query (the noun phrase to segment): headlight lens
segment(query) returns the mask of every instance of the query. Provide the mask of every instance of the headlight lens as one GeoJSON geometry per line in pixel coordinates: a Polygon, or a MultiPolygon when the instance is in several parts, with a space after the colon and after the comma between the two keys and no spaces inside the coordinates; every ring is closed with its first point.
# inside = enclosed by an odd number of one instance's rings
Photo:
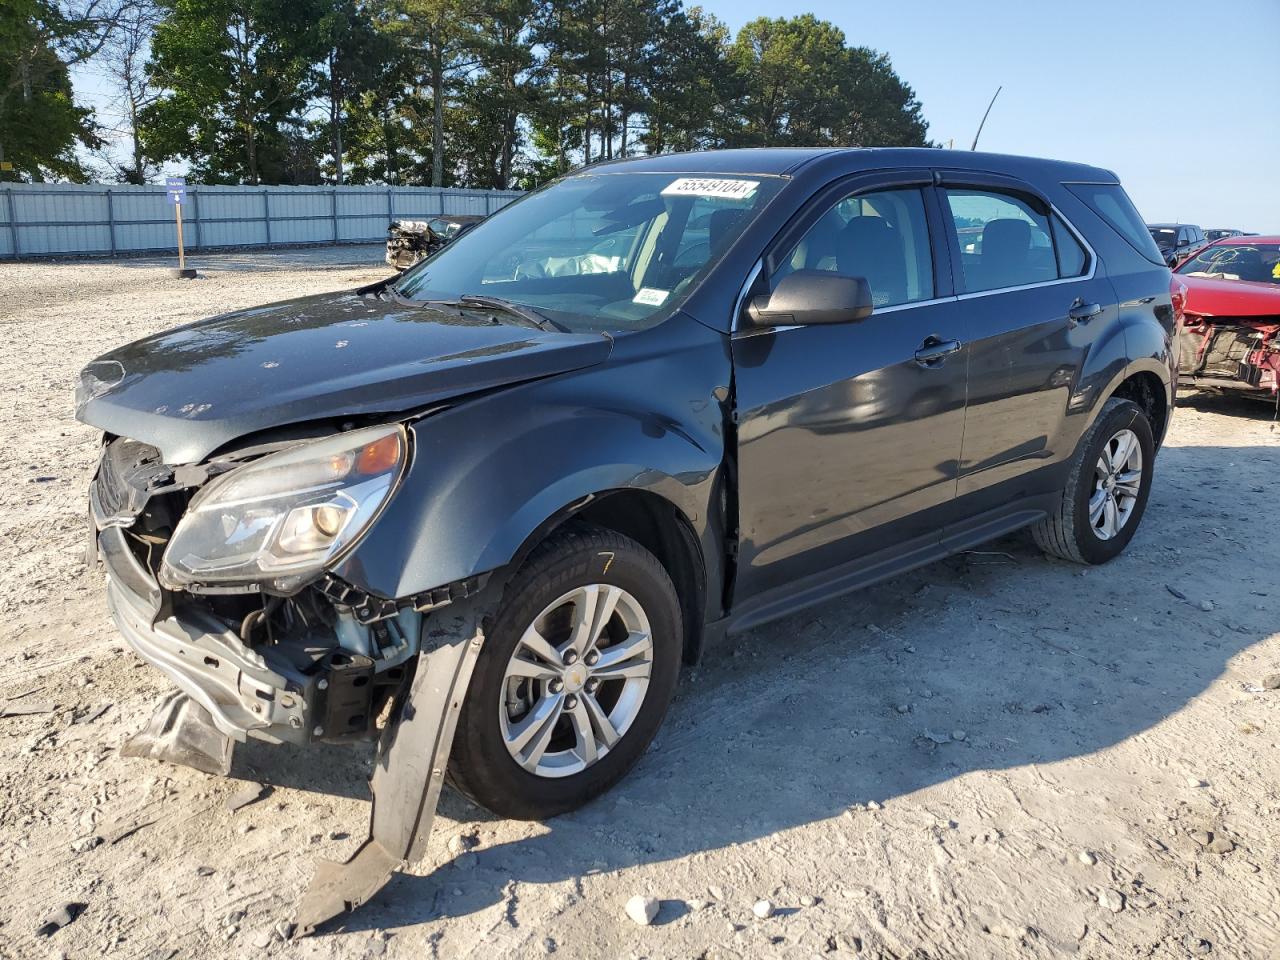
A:
{"type": "Polygon", "coordinates": [[[159,579],[170,590],[198,584],[253,587],[278,593],[292,593],[325,569],[338,554],[361,538],[395,487],[407,459],[407,436],[399,424],[353,431],[272,454],[213,480],[193,498],[164,553],[159,579]]]}

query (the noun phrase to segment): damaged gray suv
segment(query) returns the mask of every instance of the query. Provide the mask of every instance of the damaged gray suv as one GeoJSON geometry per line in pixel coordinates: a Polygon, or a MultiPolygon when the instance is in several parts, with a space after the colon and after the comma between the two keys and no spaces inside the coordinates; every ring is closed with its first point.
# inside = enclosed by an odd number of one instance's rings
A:
{"type": "Polygon", "coordinates": [[[666,714],[682,663],[696,661],[705,644],[1026,526],[1046,552],[1081,563],[1104,563],[1124,549],[1140,523],[1172,409],[1178,312],[1163,259],[1113,173],[1077,164],[937,150],[769,149],[663,156],[590,167],[520,199],[399,277],[359,289],[244,310],[168,331],[106,354],[82,371],[76,415],[105,434],[90,494],[93,549],[105,568],[110,609],[129,644],[177,686],[128,750],[226,774],[234,743],[249,737],[304,744],[378,740],[369,838],[347,864],[322,864],[296,918],[303,932],[370,897],[401,862],[421,856],[443,780],[504,817],[544,818],[576,808],[616,783],[638,760],[666,714]]]}

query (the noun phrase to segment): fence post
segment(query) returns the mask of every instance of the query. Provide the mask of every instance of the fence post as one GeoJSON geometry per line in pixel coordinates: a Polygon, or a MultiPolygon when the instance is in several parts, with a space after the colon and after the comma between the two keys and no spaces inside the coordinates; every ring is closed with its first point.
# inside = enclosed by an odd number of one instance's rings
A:
{"type": "Polygon", "coordinates": [[[333,230],[333,242],[336,246],[339,242],[338,233],[337,195],[337,189],[333,188],[330,192],[331,198],[331,215],[333,230]]]}
{"type": "Polygon", "coordinates": [[[117,252],[116,239],[116,233],[114,217],[113,192],[110,187],[105,191],[107,204],[108,222],[110,249],[111,256],[115,257],[117,252]]]}
{"type": "Polygon", "coordinates": [[[199,216],[198,195],[198,190],[192,189],[188,194],[191,200],[192,216],[191,221],[193,229],[193,249],[201,249],[202,245],[202,236],[199,216]]]}
{"type": "Polygon", "coordinates": [[[487,192],[484,195],[485,209],[485,213],[486,217],[491,214],[491,194],[487,192]]]}
{"type": "Polygon", "coordinates": [[[269,190],[264,188],[262,193],[264,204],[264,220],[266,232],[266,245],[270,246],[272,241],[271,232],[271,219],[270,196],[269,190]]]}
{"type": "Polygon", "coordinates": [[[13,191],[11,187],[6,187],[5,189],[7,204],[7,211],[11,235],[12,253],[12,258],[17,259],[19,255],[19,251],[18,228],[16,218],[16,210],[13,195],[13,191]]]}

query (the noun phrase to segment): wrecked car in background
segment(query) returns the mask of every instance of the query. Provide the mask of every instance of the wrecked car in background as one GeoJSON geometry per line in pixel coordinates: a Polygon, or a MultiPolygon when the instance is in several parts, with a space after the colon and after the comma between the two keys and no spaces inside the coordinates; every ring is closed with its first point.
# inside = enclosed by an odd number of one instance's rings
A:
{"type": "Polygon", "coordinates": [[[1181,264],[1174,273],[1175,282],[1185,286],[1185,318],[1181,338],[1179,377],[1182,385],[1200,389],[1238,393],[1280,404],[1280,236],[1239,237],[1218,240],[1181,264]]]}
{"type": "Polygon", "coordinates": [[[436,251],[485,218],[479,216],[465,215],[447,216],[443,215],[425,220],[395,220],[388,227],[385,261],[395,269],[403,271],[436,251]]]}
{"type": "Polygon", "coordinates": [[[301,933],[369,898],[402,862],[422,856],[444,778],[499,816],[540,819],[578,808],[620,780],[643,754],[668,710],[682,662],[696,661],[707,639],[736,633],[1026,526],[1044,551],[1079,563],[1102,564],[1122,552],[1140,523],[1172,409],[1177,316],[1163,259],[1113,173],[1081,165],[938,149],[810,149],[669,155],[593,166],[519,199],[401,276],[359,289],[244,310],[153,336],[100,357],[81,374],[76,416],[104,433],[91,491],[92,541],[104,565],[113,619],[134,650],[171,677],[181,692],[162,702],[134,752],[225,773],[234,742],[250,737],[308,745],[378,739],[369,836],[347,864],[322,863],[296,917],[301,933]]]}

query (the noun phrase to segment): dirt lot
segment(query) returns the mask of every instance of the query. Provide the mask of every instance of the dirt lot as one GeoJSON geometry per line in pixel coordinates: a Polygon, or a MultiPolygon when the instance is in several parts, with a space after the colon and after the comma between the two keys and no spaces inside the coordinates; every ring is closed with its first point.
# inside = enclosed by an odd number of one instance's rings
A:
{"type": "Polygon", "coordinates": [[[78,367],[109,346],[224,309],[356,284],[383,275],[376,248],[203,257],[204,279],[178,282],[151,261],[0,265],[0,408],[5,446],[0,473],[0,696],[49,712],[0,718],[0,957],[290,957],[967,957],[1280,957],[1280,690],[1263,690],[1263,677],[1280,671],[1280,539],[1276,535],[1280,440],[1265,406],[1208,399],[1185,402],[1160,460],[1150,510],[1128,554],[1106,568],[1086,570],[1043,558],[1018,537],[751,633],[686,673],[666,728],[635,774],[582,812],[541,825],[501,821],[448,794],[427,859],[334,933],[286,944],[275,933],[309,880],[315,856],[344,857],[361,837],[367,815],[367,750],[334,748],[316,754],[255,744],[239,750],[231,781],[117,755],[120,740],[141,726],[166,682],[127,650],[110,625],[98,576],[83,565],[85,489],[96,437],[72,418],[72,382],[78,367]],[[637,927],[622,911],[635,893],[663,901],[654,927],[637,927]],[[43,939],[34,934],[47,914],[67,902],[86,905],[72,924],[43,939]],[[251,779],[271,785],[264,798],[233,813],[225,803],[251,779]],[[760,897],[777,906],[771,919],[752,916],[760,897]]]}

